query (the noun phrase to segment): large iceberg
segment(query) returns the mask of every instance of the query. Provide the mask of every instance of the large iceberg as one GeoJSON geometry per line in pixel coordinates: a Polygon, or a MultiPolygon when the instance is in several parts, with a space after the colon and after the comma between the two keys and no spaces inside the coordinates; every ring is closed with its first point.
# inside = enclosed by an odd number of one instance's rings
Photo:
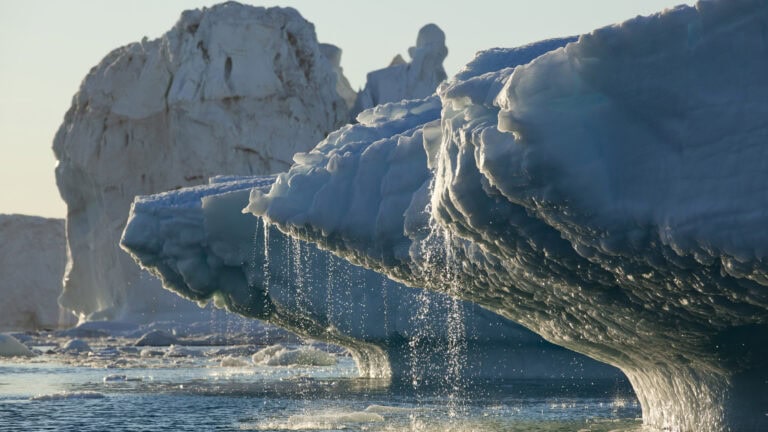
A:
{"type": "Polygon", "coordinates": [[[310,244],[291,238],[241,210],[247,206],[251,188],[267,192],[275,177],[219,177],[210,184],[136,199],[121,243],[136,260],[163,280],[164,286],[189,299],[203,303],[212,299],[219,306],[245,316],[259,319],[290,330],[300,335],[344,346],[352,353],[362,377],[387,378],[410,385],[458,385],[466,379],[518,378],[615,379],[622,375],[616,369],[549,343],[522,327],[477,306],[424,290],[404,287],[375,272],[355,266],[310,244]]]}
{"type": "Polygon", "coordinates": [[[251,194],[249,210],[291,236],[314,242],[334,253],[405,283],[448,293],[481,305],[526,326],[551,341],[620,367],[628,376],[642,405],[644,423],[657,429],[689,431],[755,431],[768,430],[768,298],[768,202],[765,147],[768,140],[768,3],[761,0],[700,1],[694,8],[683,6],[597,30],[515,69],[502,69],[477,76],[472,67],[493,62],[480,59],[438,90],[443,112],[436,122],[422,117],[431,100],[390,105],[362,113],[361,125],[340,128],[308,154],[299,155],[288,173],[279,175],[268,193],[256,187],[251,194]],[[419,149],[425,158],[402,157],[419,149]]]}
{"type": "Polygon", "coordinates": [[[258,8],[230,2],[207,9],[185,11],[174,27],[157,40],[143,40],[112,51],[86,75],[56,136],[53,147],[58,162],[56,176],[59,190],[67,205],[67,236],[68,264],[60,303],[83,319],[162,319],[162,314],[196,310],[163,290],[155,279],[146,277],[118,245],[133,196],[204,183],[209,177],[220,174],[267,174],[287,170],[295,152],[307,150],[348,119],[347,104],[337,92],[339,51],[327,46],[321,51],[312,25],[291,8],[258,8]],[[329,61],[323,54],[323,50],[335,57],[329,61]]]}
{"type": "Polygon", "coordinates": [[[60,325],[71,323],[57,303],[66,260],[65,247],[64,220],[14,214],[0,214],[0,276],[0,292],[4,298],[0,306],[0,331],[19,330],[33,330],[47,328],[56,328],[60,325]]]}

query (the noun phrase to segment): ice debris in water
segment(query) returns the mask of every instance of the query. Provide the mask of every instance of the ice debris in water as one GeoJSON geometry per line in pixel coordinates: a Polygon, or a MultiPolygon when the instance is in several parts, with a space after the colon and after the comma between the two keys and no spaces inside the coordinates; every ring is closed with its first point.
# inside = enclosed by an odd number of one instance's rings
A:
{"type": "Polygon", "coordinates": [[[79,353],[92,352],[90,345],[86,341],[79,339],[72,339],[65,344],[61,349],[62,352],[73,354],[79,353]]]}
{"type": "Polygon", "coordinates": [[[245,367],[251,364],[242,358],[229,355],[225,357],[220,360],[220,367],[245,367]]]}
{"type": "Polygon", "coordinates": [[[166,333],[160,330],[153,330],[143,335],[136,341],[135,346],[167,346],[174,345],[179,343],[178,339],[173,336],[166,333]]]}
{"type": "Polygon", "coordinates": [[[385,422],[385,418],[378,414],[369,412],[357,411],[343,411],[339,412],[326,412],[310,414],[294,415],[283,421],[271,421],[255,424],[241,424],[240,430],[256,430],[263,431],[286,430],[298,431],[299,430],[342,430],[349,429],[353,425],[359,426],[360,424],[385,422]]]}
{"type": "Polygon", "coordinates": [[[278,366],[331,366],[337,364],[337,359],[334,355],[312,348],[302,348],[291,349],[281,345],[275,345],[265,348],[256,353],[252,357],[252,362],[257,365],[278,366]]]}
{"type": "Polygon", "coordinates": [[[30,357],[35,355],[29,348],[10,335],[0,333],[0,357],[16,357],[14,356],[30,357]]]}
{"type": "Polygon", "coordinates": [[[115,382],[123,382],[127,381],[127,376],[122,374],[112,374],[104,377],[103,380],[104,383],[115,382]]]}
{"type": "Polygon", "coordinates": [[[35,396],[30,398],[31,401],[52,401],[72,399],[100,399],[105,397],[105,395],[101,393],[91,391],[73,392],[66,391],[57,393],[35,396]]]}

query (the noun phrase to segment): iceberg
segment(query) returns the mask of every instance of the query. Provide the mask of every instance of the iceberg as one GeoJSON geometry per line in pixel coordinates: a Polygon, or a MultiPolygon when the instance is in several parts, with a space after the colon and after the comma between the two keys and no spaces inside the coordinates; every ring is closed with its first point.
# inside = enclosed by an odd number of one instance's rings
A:
{"type": "Polygon", "coordinates": [[[56,299],[60,293],[66,258],[65,247],[64,220],[14,214],[0,214],[0,272],[3,276],[0,286],[0,291],[3,295],[3,300],[0,304],[0,331],[39,330],[45,328],[56,328],[60,325],[69,324],[71,320],[67,320],[66,311],[59,307],[56,299]]]}
{"type": "Polygon", "coordinates": [[[391,104],[361,113],[360,125],[344,127],[332,134],[275,180],[269,191],[254,188],[248,210],[280,230],[404,283],[449,294],[480,305],[526,326],[550,341],[619,367],[629,378],[642,405],[644,423],[653,429],[689,431],[756,431],[768,429],[768,237],[768,200],[764,150],[768,135],[768,2],[754,0],[701,1],[694,7],[683,6],[597,30],[514,69],[499,69],[478,75],[471,68],[490,62],[475,61],[426,101],[391,104]],[[438,97],[442,108],[440,119],[425,118],[424,113],[438,97]],[[402,157],[422,150],[423,158],[402,157]]]}
{"type": "MultiPolygon", "coordinates": [[[[616,369],[549,343],[524,328],[475,305],[454,300],[446,296],[400,285],[375,272],[355,266],[310,244],[293,239],[242,210],[248,203],[252,188],[268,191],[276,177],[223,176],[212,179],[211,184],[136,198],[121,243],[138,263],[160,278],[166,288],[201,304],[212,301],[219,307],[290,330],[301,336],[341,345],[351,352],[361,377],[386,379],[399,384],[420,386],[443,385],[446,379],[459,384],[464,380],[510,378],[621,379],[621,373],[616,369]]],[[[294,358],[299,351],[282,353],[280,345],[253,358],[255,362],[282,364],[282,358],[294,358]]],[[[424,112],[429,116],[439,115],[439,104],[432,98],[433,110],[424,112]]]]}
{"type": "Polygon", "coordinates": [[[12,335],[0,333],[0,358],[7,357],[31,357],[35,355],[28,347],[20,342],[15,338],[12,335]]]}
{"type": "Polygon", "coordinates": [[[442,64],[448,53],[445,43],[445,34],[436,24],[427,24],[418,32],[416,45],[408,50],[411,59],[408,63],[398,54],[388,67],[373,71],[367,74],[365,87],[358,93],[352,107],[351,116],[353,122],[359,113],[367,109],[386,103],[412,99],[419,99],[432,95],[439,84],[448,78],[442,64]]]}
{"type": "Polygon", "coordinates": [[[212,7],[184,12],[174,27],[158,39],[129,44],[108,54],[84,79],[55,138],[53,148],[57,159],[56,176],[59,191],[67,206],[67,267],[60,303],[83,320],[136,320],[143,322],[166,319],[169,312],[191,314],[199,309],[162,290],[155,279],[147,278],[118,245],[133,196],[205,183],[208,178],[219,174],[269,174],[286,170],[292,163],[292,154],[310,149],[329,132],[347,122],[349,109],[337,90],[345,80],[338,76],[340,51],[331,46],[320,48],[312,25],[291,8],[258,8],[230,2],[212,7]],[[324,52],[335,56],[326,60],[324,52]]]}

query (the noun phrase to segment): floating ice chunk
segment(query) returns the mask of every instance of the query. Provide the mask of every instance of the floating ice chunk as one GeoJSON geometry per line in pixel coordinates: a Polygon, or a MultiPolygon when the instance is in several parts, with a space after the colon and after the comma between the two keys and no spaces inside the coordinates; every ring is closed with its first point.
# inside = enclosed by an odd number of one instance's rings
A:
{"type": "Polygon", "coordinates": [[[140,337],[134,345],[137,346],[169,346],[174,345],[179,343],[178,339],[173,336],[166,333],[160,330],[153,330],[140,337]]]}
{"type": "Polygon", "coordinates": [[[250,363],[240,357],[231,356],[227,356],[222,358],[220,362],[220,367],[245,367],[250,365],[250,363]]]}
{"type": "Polygon", "coordinates": [[[105,383],[114,382],[123,382],[127,381],[127,377],[126,375],[118,374],[112,374],[107,376],[106,375],[103,379],[104,384],[105,383]]]}
{"type": "Polygon", "coordinates": [[[312,348],[304,348],[290,349],[280,345],[275,345],[263,349],[252,356],[253,364],[272,366],[330,366],[335,365],[338,361],[334,355],[312,348]]]}
{"type": "Polygon", "coordinates": [[[30,398],[31,401],[53,401],[73,399],[101,399],[106,397],[104,394],[92,391],[74,392],[64,391],[66,392],[62,392],[44,395],[35,396],[30,398]]]}
{"type": "Polygon", "coordinates": [[[203,355],[198,351],[177,345],[170,345],[168,350],[165,352],[164,357],[172,358],[177,357],[195,357],[203,355]]]}
{"type": "Polygon", "coordinates": [[[79,339],[72,339],[65,344],[61,349],[62,352],[73,354],[92,352],[92,350],[89,344],[83,340],[79,339]]]}
{"type": "Polygon", "coordinates": [[[145,348],[140,351],[139,355],[141,358],[160,357],[164,356],[165,352],[161,350],[157,349],[147,348],[145,348]]]}
{"type": "Polygon", "coordinates": [[[14,356],[30,357],[35,355],[29,348],[10,335],[0,333],[0,357],[16,357],[14,356]]]}
{"type": "Polygon", "coordinates": [[[288,430],[292,431],[311,430],[344,430],[352,428],[356,429],[366,423],[379,423],[385,421],[384,417],[375,413],[356,411],[351,411],[347,412],[326,412],[314,414],[294,415],[283,421],[272,421],[256,424],[242,424],[240,430],[252,430],[275,431],[288,430]]]}
{"type": "Polygon", "coordinates": [[[377,413],[359,412],[348,412],[332,413],[312,415],[296,415],[289,418],[288,423],[296,427],[319,429],[336,429],[341,427],[345,424],[354,423],[367,423],[382,422],[386,419],[377,413]]]}

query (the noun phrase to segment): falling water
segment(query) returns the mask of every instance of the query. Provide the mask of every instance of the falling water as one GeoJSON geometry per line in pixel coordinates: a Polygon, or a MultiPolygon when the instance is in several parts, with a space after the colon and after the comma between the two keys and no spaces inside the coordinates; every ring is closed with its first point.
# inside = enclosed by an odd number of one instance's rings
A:
{"type": "MultiPolygon", "coordinates": [[[[259,218],[261,224],[263,229],[263,262],[262,266],[263,280],[263,289],[266,296],[269,296],[271,274],[270,267],[270,235],[269,237],[270,227],[263,219],[259,218]]],[[[254,244],[254,252],[256,249],[256,244],[254,244]]],[[[255,232],[258,233],[258,228],[255,232]]]]}
{"type": "Polygon", "coordinates": [[[418,305],[417,312],[410,319],[414,333],[410,335],[409,345],[410,349],[410,366],[411,384],[418,395],[422,385],[426,384],[427,378],[425,375],[427,366],[429,362],[426,344],[434,330],[432,326],[436,324],[429,321],[431,314],[431,299],[426,291],[419,293],[417,299],[418,305]]]}
{"type": "Polygon", "coordinates": [[[435,387],[440,389],[448,400],[448,413],[451,418],[461,414],[464,405],[466,384],[463,378],[464,369],[467,365],[467,338],[463,303],[457,299],[462,289],[461,283],[457,275],[457,266],[462,266],[460,258],[454,255],[451,234],[431,219],[429,233],[425,241],[421,242],[420,255],[425,264],[422,268],[429,273],[424,280],[433,280],[442,281],[447,284],[447,292],[450,296],[433,305],[426,293],[419,294],[418,314],[413,318],[414,328],[420,329],[410,342],[411,346],[411,360],[413,384],[416,389],[424,380],[424,361],[430,356],[430,349],[425,342],[431,340],[438,341],[443,337],[447,348],[446,363],[446,375],[436,378],[435,387]],[[446,315],[444,322],[434,322],[430,317],[446,315]]]}
{"type": "Polygon", "coordinates": [[[334,257],[329,257],[326,261],[326,293],[325,291],[326,299],[325,298],[326,306],[326,316],[329,324],[333,323],[337,321],[336,312],[333,306],[336,302],[337,298],[334,298],[336,281],[337,275],[336,276],[337,268],[334,257]]]}
{"type": "Polygon", "coordinates": [[[389,327],[389,319],[390,321],[389,312],[389,307],[388,303],[389,299],[389,290],[391,286],[391,282],[386,278],[382,278],[382,284],[381,289],[383,301],[382,303],[383,307],[383,316],[384,334],[389,335],[390,328],[389,327]]]}
{"type": "Polygon", "coordinates": [[[443,241],[443,250],[447,251],[445,268],[446,278],[449,283],[447,292],[450,296],[448,305],[449,313],[447,322],[448,350],[449,354],[448,381],[450,388],[448,395],[450,401],[449,412],[450,417],[456,417],[460,406],[465,399],[462,395],[464,388],[462,373],[467,361],[467,346],[464,310],[459,299],[462,287],[456,272],[456,266],[462,265],[452,251],[455,249],[449,246],[452,240],[450,232],[440,229],[440,237],[443,241]]]}

